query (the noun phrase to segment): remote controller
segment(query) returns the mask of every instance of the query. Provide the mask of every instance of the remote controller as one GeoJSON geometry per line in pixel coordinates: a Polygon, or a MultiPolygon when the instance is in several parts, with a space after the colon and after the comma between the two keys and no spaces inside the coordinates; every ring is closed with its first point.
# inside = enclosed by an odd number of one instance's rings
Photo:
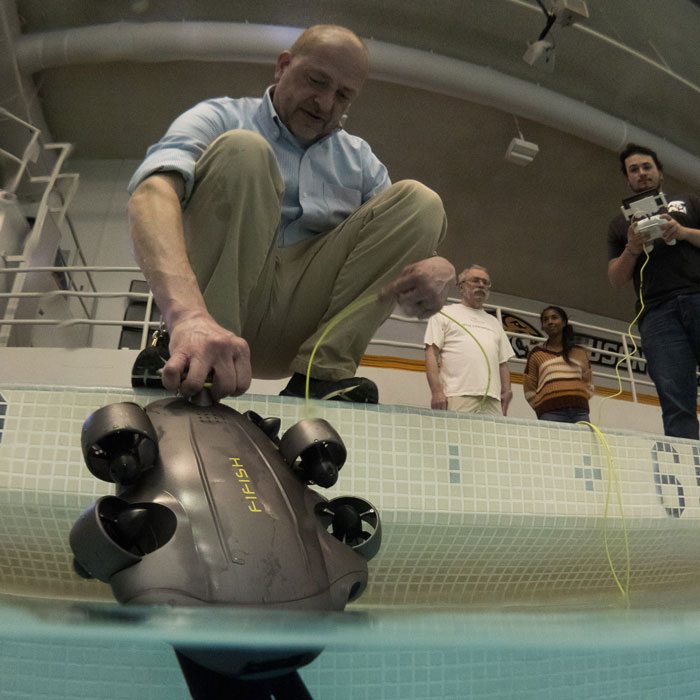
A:
{"type": "MultiPolygon", "coordinates": [[[[646,245],[648,249],[654,240],[662,237],[663,231],[665,226],[669,221],[661,215],[654,215],[638,221],[635,229],[640,233],[648,233],[650,237],[646,245]]],[[[675,245],[677,240],[673,239],[667,242],[667,245],[675,245]]]]}

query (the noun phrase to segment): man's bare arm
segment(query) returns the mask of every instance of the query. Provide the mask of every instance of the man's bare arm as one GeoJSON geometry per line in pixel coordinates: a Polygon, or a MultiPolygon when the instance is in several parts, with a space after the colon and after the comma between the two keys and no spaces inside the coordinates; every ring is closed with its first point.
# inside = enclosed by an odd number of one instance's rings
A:
{"type": "Polygon", "coordinates": [[[499,363],[499,374],[501,382],[501,396],[502,412],[505,417],[512,399],[512,393],[509,367],[507,362],[499,363]]]}
{"type": "Polygon", "coordinates": [[[426,374],[431,393],[431,408],[442,410],[447,409],[447,398],[444,392],[444,388],[440,376],[438,362],[439,350],[435,344],[425,345],[425,352],[426,374]]]}
{"type": "Polygon", "coordinates": [[[212,393],[217,399],[227,395],[239,395],[248,389],[251,379],[249,350],[245,340],[219,326],[208,312],[186,252],[180,198],[184,184],[178,173],[163,173],[150,176],[137,187],[129,202],[128,210],[136,259],[148,282],[170,335],[170,358],[163,371],[163,384],[167,389],[191,395],[200,389],[210,371],[214,370],[212,393]]]}
{"type": "Polygon", "coordinates": [[[638,234],[633,223],[628,229],[627,234],[627,242],[621,254],[616,258],[610,260],[608,266],[608,277],[612,286],[617,289],[624,287],[632,279],[637,259],[644,249],[644,245],[648,240],[648,235],[638,234]]]}

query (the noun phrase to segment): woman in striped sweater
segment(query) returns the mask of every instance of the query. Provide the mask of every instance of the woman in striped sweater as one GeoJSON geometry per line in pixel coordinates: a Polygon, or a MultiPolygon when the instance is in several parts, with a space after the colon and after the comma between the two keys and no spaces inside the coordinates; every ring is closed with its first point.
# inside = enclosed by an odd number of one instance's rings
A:
{"type": "Polygon", "coordinates": [[[573,331],[565,311],[557,306],[549,306],[542,311],[541,318],[542,329],[548,337],[545,343],[531,349],[528,355],[524,378],[524,389],[525,397],[541,420],[574,423],[578,421],[589,421],[589,405],[588,400],[593,394],[592,374],[587,351],[584,347],[575,344],[573,331]]]}

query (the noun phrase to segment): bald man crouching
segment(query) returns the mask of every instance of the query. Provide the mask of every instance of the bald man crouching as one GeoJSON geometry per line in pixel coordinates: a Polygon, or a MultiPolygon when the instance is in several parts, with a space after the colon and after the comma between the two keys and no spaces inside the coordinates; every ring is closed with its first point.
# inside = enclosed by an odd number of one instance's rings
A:
{"type": "Polygon", "coordinates": [[[391,184],[386,169],[365,141],[346,132],[342,126],[348,110],[362,88],[369,71],[368,49],[354,33],[342,27],[321,24],[305,30],[290,49],[277,58],[274,83],[261,98],[219,98],[202,102],[177,118],[159,142],[152,146],[130,182],[129,212],[136,258],[152,290],[170,338],[169,357],[161,376],[165,388],[190,395],[199,390],[212,370],[214,398],[245,393],[253,376],[269,379],[293,375],[282,395],[302,396],[309,357],[327,322],[353,302],[377,292],[380,300],[358,310],[331,332],[317,350],[311,372],[312,397],[377,403],[377,387],[369,380],[355,377],[356,368],[374,332],[398,302],[409,314],[425,318],[441,308],[455,274],[452,264],[433,253],[446,232],[446,216],[439,195],[414,180],[391,184]]]}

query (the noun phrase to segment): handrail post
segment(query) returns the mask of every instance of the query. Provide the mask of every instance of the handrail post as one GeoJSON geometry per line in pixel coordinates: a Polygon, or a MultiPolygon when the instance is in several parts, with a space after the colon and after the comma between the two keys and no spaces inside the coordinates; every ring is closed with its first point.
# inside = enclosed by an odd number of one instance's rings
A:
{"type": "MultiPolygon", "coordinates": [[[[45,176],[30,177],[30,182],[36,182],[46,183],[42,194],[33,226],[25,241],[22,253],[24,260],[20,265],[20,270],[14,275],[12,291],[18,292],[23,291],[27,275],[21,271],[23,267],[29,266],[37,260],[45,259],[48,254],[53,261],[60,243],[60,231],[57,226],[52,240],[48,240],[44,232],[45,223],[50,210],[49,200],[56,182],[60,175],[61,169],[72,148],[71,144],[59,143],[44,144],[44,150],[59,150],[58,155],[50,173],[45,176]]],[[[18,299],[9,299],[5,311],[3,320],[14,319],[18,310],[18,299]]],[[[0,324],[0,346],[9,346],[11,329],[6,325],[0,324]]]]}
{"type": "Polygon", "coordinates": [[[153,304],[153,294],[149,291],[148,298],[147,298],[141,338],[139,349],[142,350],[147,346],[150,327],[150,321],[153,304]]]}

